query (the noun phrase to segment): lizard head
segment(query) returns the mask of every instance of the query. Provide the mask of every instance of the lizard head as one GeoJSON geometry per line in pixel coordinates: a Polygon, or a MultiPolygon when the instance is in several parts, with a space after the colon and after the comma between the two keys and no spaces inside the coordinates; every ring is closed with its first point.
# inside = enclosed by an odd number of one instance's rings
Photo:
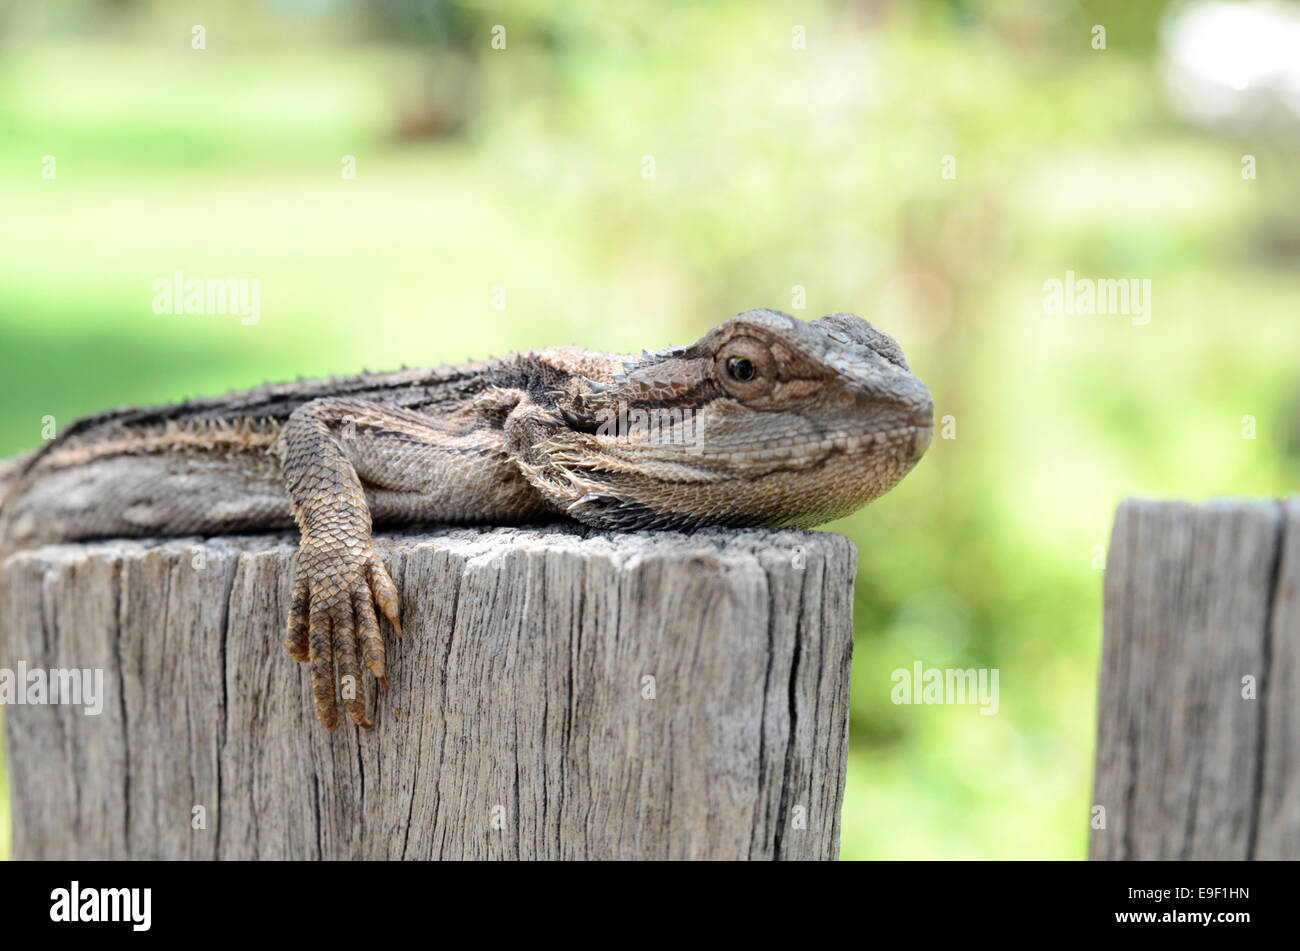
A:
{"type": "Polygon", "coordinates": [[[855,315],[835,313],[809,323],[780,312],[755,309],[723,323],[694,344],[624,359],[623,371],[605,381],[589,379],[573,404],[583,432],[552,446],[551,459],[572,483],[561,504],[578,520],[609,527],[689,526],[707,524],[811,526],[848,514],[892,488],[913,467],[932,440],[933,403],[928,389],[910,370],[896,341],[855,315]]]}

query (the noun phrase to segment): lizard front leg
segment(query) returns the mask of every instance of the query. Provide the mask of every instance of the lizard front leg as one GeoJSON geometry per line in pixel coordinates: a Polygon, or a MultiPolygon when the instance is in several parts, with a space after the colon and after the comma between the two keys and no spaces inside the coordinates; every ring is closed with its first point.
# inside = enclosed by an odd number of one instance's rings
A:
{"type": "Polygon", "coordinates": [[[376,605],[400,634],[397,590],[371,542],[371,516],[357,471],[343,450],[339,435],[355,421],[359,405],[346,401],[323,399],[302,405],[289,418],[279,438],[280,465],[301,535],[293,593],[288,615],[286,643],[290,655],[299,662],[310,661],[316,715],[326,729],[335,730],[340,722],[335,672],[342,687],[342,706],[351,720],[364,728],[372,725],[367,713],[358,656],[379,682],[385,684],[385,653],[375,609],[376,605]]]}
{"type": "Polygon", "coordinates": [[[455,412],[433,416],[355,399],[327,398],[302,405],[288,418],[278,447],[284,479],[301,532],[296,581],[288,618],[286,641],[291,657],[310,662],[317,716],[329,730],[339,725],[335,677],[343,688],[343,708],[358,725],[369,726],[357,657],[385,685],[386,656],[377,621],[376,605],[400,633],[397,590],[371,544],[371,515],[382,521],[410,523],[425,520],[514,522],[554,511],[520,473],[502,445],[501,423],[524,398],[518,390],[491,388],[455,412]]]}

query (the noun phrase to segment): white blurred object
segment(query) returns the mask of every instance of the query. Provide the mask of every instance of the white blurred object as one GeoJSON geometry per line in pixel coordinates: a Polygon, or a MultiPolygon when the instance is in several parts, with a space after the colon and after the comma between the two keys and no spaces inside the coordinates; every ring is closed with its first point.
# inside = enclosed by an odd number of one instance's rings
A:
{"type": "Polygon", "coordinates": [[[1226,3],[1212,2],[1172,10],[1161,31],[1166,89],[1172,107],[1182,116],[1211,129],[1241,131],[1265,127],[1300,129],[1300,6],[1291,3],[1271,2],[1226,3]]]}

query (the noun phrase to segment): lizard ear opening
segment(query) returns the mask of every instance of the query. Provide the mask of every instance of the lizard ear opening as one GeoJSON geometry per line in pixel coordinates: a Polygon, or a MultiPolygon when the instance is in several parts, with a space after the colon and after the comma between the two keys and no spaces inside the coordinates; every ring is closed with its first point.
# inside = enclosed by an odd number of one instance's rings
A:
{"type": "Polygon", "coordinates": [[[728,394],[738,399],[747,400],[761,397],[770,393],[776,382],[776,363],[768,347],[757,339],[747,336],[737,336],[726,342],[718,351],[715,357],[715,374],[718,381],[728,394]]]}

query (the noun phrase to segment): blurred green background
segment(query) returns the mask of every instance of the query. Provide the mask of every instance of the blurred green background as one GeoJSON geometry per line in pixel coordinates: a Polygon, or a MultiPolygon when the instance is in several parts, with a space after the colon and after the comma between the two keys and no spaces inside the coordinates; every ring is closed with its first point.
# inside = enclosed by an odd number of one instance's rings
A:
{"type": "MultiPolygon", "coordinates": [[[[45,415],[60,423],[115,404],[167,401],[276,379],[438,363],[566,342],[614,352],[689,342],[733,313],[760,306],[811,318],[839,310],[858,312],[897,338],[952,427],[897,490],[830,529],[852,537],[859,549],[849,771],[842,824],[844,858],[1083,858],[1086,848],[1100,630],[1101,554],[1122,496],[1281,495],[1300,483],[1300,165],[1293,125],[1210,131],[1171,109],[1161,36],[1171,14],[1163,3],[704,3],[543,0],[525,3],[292,0],[177,3],[114,1],[0,6],[0,456],[37,445],[45,415]],[[894,706],[890,671],[924,665],[1000,669],[1000,713],[982,717],[975,706],[894,706]],[[258,278],[262,318],[155,315],[152,283],[181,270],[188,276],[258,278]],[[1078,276],[1151,280],[1151,320],[1044,313],[1043,283],[1078,276]],[[1107,49],[1091,48],[1095,24],[1107,27],[1107,49]],[[1257,179],[1242,178],[1244,154],[1256,156],[1257,179]],[[505,26],[506,49],[491,48],[493,26],[505,26]]],[[[9,854],[7,782],[0,784],[0,856],[9,854]]]]}

